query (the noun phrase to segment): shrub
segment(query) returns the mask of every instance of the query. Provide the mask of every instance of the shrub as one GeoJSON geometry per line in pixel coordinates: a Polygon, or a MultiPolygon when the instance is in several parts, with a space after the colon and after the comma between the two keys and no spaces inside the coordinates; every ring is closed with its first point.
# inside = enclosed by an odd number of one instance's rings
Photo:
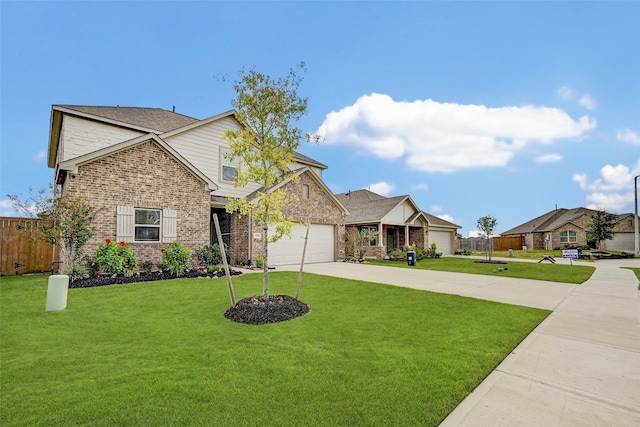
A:
{"type": "MultiPolygon", "coordinates": [[[[199,265],[207,267],[221,265],[223,264],[222,255],[220,248],[218,244],[214,244],[212,245],[206,245],[201,248],[195,250],[195,255],[198,261],[199,265]]],[[[225,243],[225,251],[227,258],[227,262],[231,256],[231,251],[225,243]]]]}
{"type": "Polygon", "coordinates": [[[137,258],[132,248],[123,241],[118,243],[113,242],[109,239],[100,243],[95,253],[95,262],[97,263],[99,271],[106,275],[122,275],[135,269],[138,263],[137,258]]]}
{"type": "Polygon", "coordinates": [[[388,253],[388,255],[391,259],[396,260],[402,259],[406,258],[406,252],[401,249],[394,249],[388,253]]]}
{"type": "Polygon", "coordinates": [[[145,270],[145,272],[149,273],[152,271],[153,265],[154,265],[152,261],[148,260],[146,260],[140,264],[140,267],[145,270]]]}
{"type": "Polygon", "coordinates": [[[255,260],[256,264],[256,267],[261,268],[264,266],[264,260],[263,256],[259,255],[260,256],[257,256],[255,260]]]}
{"type": "Polygon", "coordinates": [[[77,265],[74,265],[70,270],[65,273],[69,276],[69,278],[70,282],[74,282],[76,280],[81,279],[85,277],[85,273],[81,267],[77,265]]]}
{"type": "Polygon", "coordinates": [[[177,276],[179,276],[186,271],[190,267],[190,263],[192,252],[189,248],[184,247],[179,241],[175,241],[161,249],[162,253],[163,264],[165,265],[165,270],[177,276]]]}

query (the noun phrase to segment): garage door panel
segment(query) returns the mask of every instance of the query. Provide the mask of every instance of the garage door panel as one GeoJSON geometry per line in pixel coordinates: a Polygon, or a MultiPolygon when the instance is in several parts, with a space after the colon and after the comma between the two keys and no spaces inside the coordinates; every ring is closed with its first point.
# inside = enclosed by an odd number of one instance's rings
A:
{"type": "Polygon", "coordinates": [[[440,252],[446,255],[453,253],[451,246],[451,233],[449,232],[433,231],[429,231],[429,245],[436,242],[437,248],[437,252],[440,252]]]}
{"type": "Polygon", "coordinates": [[[606,247],[608,250],[629,251],[635,251],[635,237],[634,233],[615,233],[613,240],[606,240],[606,247]]]}
{"type": "MultiPolygon", "coordinates": [[[[269,244],[269,250],[268,259],[270,265],[278,265],[297,264],[301,262],[302,254],[304,246],[304,239],[306,232],[306,226],[302,225],[296,225],[293,230],[291,237],[285,236],[277,242],[269,244]]],[[[305,263],[331,262],[335,260],[334,256],[335,238],[333,225],[316,224],[312,224],[309,233],[308,242],[305,255],[305,263]]]]}

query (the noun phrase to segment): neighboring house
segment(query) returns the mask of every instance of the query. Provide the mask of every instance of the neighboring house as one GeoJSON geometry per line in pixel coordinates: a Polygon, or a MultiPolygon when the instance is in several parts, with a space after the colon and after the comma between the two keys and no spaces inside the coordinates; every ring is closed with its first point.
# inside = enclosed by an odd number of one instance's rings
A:
{"type": "Polygon", "coordinates": [[[365,255],[382,259],[394,249],[405,248],[413,244],[422,249],[427,249],[432,243],[436,243],[438,251],[444,254],[452,254],[455,249],[455,241],[457,230],[459,226],[429,214],[420,210],[411,197],[407,195],[392,197],[385,197],[367,190],[359,190],[335,195],[338,199],[348,210],[350,215],[346,218],[347,237],[348,241],[346,246],[347,256],[354,256],[354,247],[353,243],[356,231],[365,229],[377,233],[377,237],[372,241],[365,255]]]}
{"type": "MultiPolygon", "coordinates": [[[[524,236],[524,245],[529,249],[543,249],[547,250],[587,245],[595,248],[595,242],[587,242],[586,237],[586,228],[592,216],[597,211],[581,207],[579,208],[569,209],[559,208],[499,234],[504,237],[515,236],[524,236]]],[[[613,231],[615,235],[613,239],[601,242],[600,249],[627,251],[634,251],[634,214],[629,214],[618,215],[613,231]]]]}
{"type": "MultiPolygon", "coordinates": [[[[218,214],[223,238],[230,247],[234,264],[252,262],[263,252],[263,230],[249,218],[226,213],[224,209],[228,197],[245,197],[257,191],[258,184],[236,189],[233,184],[237,164],[230,164],[223,155],[230,149],[223,133],[229,129],[239,129],[243,126],[236,120],[233,110],[202,120],[155,108],[53,105],[49,141],[48,166],[55,169],[56,194],[84,196],[95,206],[102,209],[95,222],[97,234],[88,243],[86,253],[91,254],[100,241],[109,238],[130,243],[141,261],[160,262],[162,245],[177,240],[193,250],[217,241],[212,214],[218,214]]],[[[300,177],[297,181],[288,179],[279,185],[298,196],[298,201],[289,204],[285,213],[297,222],[311,224],[306,260],[311,263],[344,259],[344,220],[348,212],[322,181],[322,172],[328,167],[296,152],[295,163],[290,165],[290,174],[300,177]]],[[[301,241],[298,237],[305,227],[297,226],[291,239],[286,238],[270,246],[270,265],[300,262],[301,241]]]]}

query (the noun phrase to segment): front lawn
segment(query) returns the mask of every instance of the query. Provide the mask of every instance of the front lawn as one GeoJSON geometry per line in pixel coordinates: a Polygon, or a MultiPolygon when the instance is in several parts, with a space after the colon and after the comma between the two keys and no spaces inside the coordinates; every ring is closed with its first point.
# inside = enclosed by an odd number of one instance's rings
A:
{"type": "MultiPolygon", "coordinates": [[[[45,313],[47,275],[0,277],[0,383],[1,387],[0,422],[3,426],[223,425],[228,426],[265,425],[328,426],[392,425],[435,426],[462,401],[547,315],[548,311],[378,284],[305,274],[300,297],[312,310],[296,320],[260,326],[235,323],[222,317],[230,303],[225,279],[183,279],[69,290],[67,310],[45,313]]],[[[247,274],[233,279],[237,299],[252,295],[262,289],[262,274],[247,274]]],[[[271,293],[295,294],[297,272],[271,272],[271,293]]]]}
{"type": "Polygon", "coordinates": [[[397,261],[373,259],[366,260],[372,264],[388,266],[465,273],[487,275],[496,275],[508,277],[541,280],[557,282],[581,284],[590,278],[594,271],[595,267],[580,265],[552,264],[547,262],[540,263],[509,261],[505,264],[495,264],[477,263],[475,259],[463,257],[445,257],[443,258],[429,258],[418,261],[416,266],[408,266],[406,261],[397,261]]]}

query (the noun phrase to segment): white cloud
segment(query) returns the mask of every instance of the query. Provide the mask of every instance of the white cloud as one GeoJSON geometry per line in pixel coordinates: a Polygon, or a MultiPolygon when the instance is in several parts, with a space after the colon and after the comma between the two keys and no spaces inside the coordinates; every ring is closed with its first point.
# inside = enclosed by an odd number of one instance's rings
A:
{"type": "Polygon", "coordinates": [[[430,207],[430,213],[435,213],[442,212],[443,208],[439,205],[435,204],[430,207]]]}
{"type": "Polygon", "coordinates": [[[535,158],[535,162],[540,163],[553,163],[561,161],[563,157],[559,154],[548,154],[546,155],[542,155],[535,158]]]}
{"type": "Polygon", "coordinates": [[[383,181],[377,183],[371,184],[368,188],[368,190],[381,195],[386,196],[390,194],[395,188],[395,186],[390,184],[383,181]]]}
{"type": "Polygon", "coordinates": [[[453,223],[454,222],[454,218],[451,216],[447,214],[437,215],[438,219],[439,218],[453,223]]]}
{"type": "Polygon", "coordinates": [[[482,167],[504,167],[522,147],[533,142],[545,143],[559,139],[579,138],[596,126],[595,120],[586,115],[574,121],[565,111],[555,108],[529,106],[492,108],[481,105],[469,105],[441,103],[429,99],[410,102],[394,101],[389,95],[371,94],[360,98],[352,105],[328,114],[317,132],[329,144],[343,144],[357,147],[361,153],[382,158],[394,158],[405,157],[407,165],[412,169],[421,171],[450,173],[458,170],[482,167]]]}
{"type": "Polygon", "coordinates": [[[429,185],[425,183],[420,183],[422,184],[418,184],[411,187],[413,190],[422,191],[426,191],[430,190],[430,189],[429,185]]]}
{"type": "Polygon", "coordinates": [[[557,91],[558,94],[562,100],[569,100],[573,98],[573,89],[569,88],[570,87],[562,86],[564,87],[560,87],[557,91]]]}
{"type": "Polygon", "coordinates": [[[0,216],[13,217],[17,216],[17,215],[13,207],[13,203],[8,199],[3,199],[1,200],[0,201],[0,216]]]}
{"type": "Polygon", "coordinates": [[[640,174],[640,158],[633,169],[621,164],[614,166],[610,165],[606,165],[601,168],[599,178],[592,180],[585,174],[574,174],[573,181],[577,183],[582,190],[588,193],[585,197],[588,204],[586,207],[593,209],[602,209],[612,212],[623,212],[633,207],[634,198],[633,191],[633,177],[640,174]]]}
{"type": "Polygon", "coordinates": [[[597,104],[595,100],[589,95],[584,95],[579,99],[578,103],[584,107],[589,110],[593,110],[596,108],[597,104]]]}
{"type": "Polygon", "coordinates": [[[483,235],[483,233],[481,231],[477,230],[472,230],[468,232],[468,236],[469,238],[473,238],[482,237],[483,235]]]}
{"type": "Polygon", "coordinates": [[[627,128],[620,130],[617,133],[617,139],[620,141],[626,142],[634,144],[640,144],[640,133],[639,133],[627,128]]]}
{"type": "Polygon", "coordinates": [[[46,152],[43,150],[42,150],[38,152],[33,158],[34,161],[39,162],[44,159],[45,159],[46,155],[46,152]]]}

